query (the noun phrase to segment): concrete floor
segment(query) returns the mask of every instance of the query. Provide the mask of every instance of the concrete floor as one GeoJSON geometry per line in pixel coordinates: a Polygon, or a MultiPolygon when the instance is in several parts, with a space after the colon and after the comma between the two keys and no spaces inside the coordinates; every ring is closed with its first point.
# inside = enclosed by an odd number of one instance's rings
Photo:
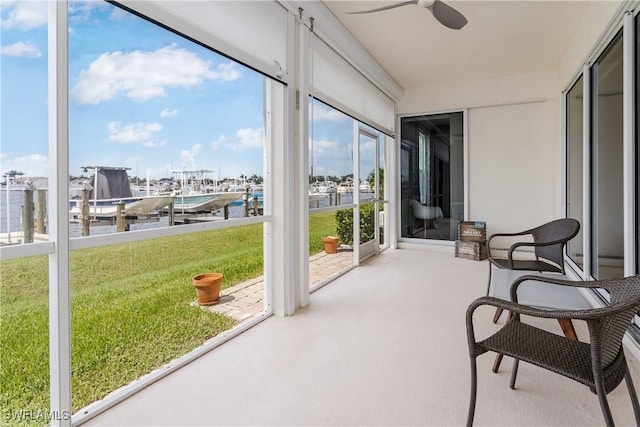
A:
{"type": "MultiPolygon", "coordinates": [[[[464,425],[466,418],[469,388],[469,367],[464,316],[468,303],[485,292],[488,263],[455,258],[451,251],[433,251],[421,249],[399,249],[385,252],[312,294],[310,305],[289,318],[272,317],[84,424],[88,426],[137,425],[293,425],[297,426],[464,425]]],[[[506,358],[498,375],[491,372],[492,353],[479,358],[479,394],[476,413],[476,425],[511,426],[591,426],[604,425],[596,396],[584,386],[526,364],[521,364],[516,391],[509,389],[510,360],[506,358]]],[[[624,382],[608,396],[617,425],[633,425],[633,412],[624,382]]],[[[493,310],[479,311],[475,318],[478,338],[498,328],[490,322],[493,310]]],[[[640,388],[639,364],[633,359],[631,365],[636,387],[640,388]]],[[[576,325],[580,339],[585,338],[584,327],[576,325]]],[[[547,323],[548,327],[561,333],[556,323],[547,323]]]]}

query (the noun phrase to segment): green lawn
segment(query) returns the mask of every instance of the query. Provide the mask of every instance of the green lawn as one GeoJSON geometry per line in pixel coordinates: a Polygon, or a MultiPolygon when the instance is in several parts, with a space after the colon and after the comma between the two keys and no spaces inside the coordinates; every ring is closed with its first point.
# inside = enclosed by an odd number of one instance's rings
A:
{"type": "Polygon", "coordinates": [[[320,252],[324,250],[324,245],[322,239],[323,237],[331,235],[336,235],[335,213],[331,212],[330,213],[310,214],[309,221],[309,256],[320,252]]]}
{"type": "MultiPolygon", "coordinates": [[[[263,243],[262,224],[253,225],[75,251],[71,253],[72,291],[72,390],[74,411],[195,348],[235,324],[231,318],[206,311],[189,304],[196,299],[190,277],[203,272],[218,271],[225,275],[223,288],[260,275],[263,270],[263,243]]],[[[49,407],[48,324],[48,256],[30,257],[0,262],[0,407],[3,417],[10,411],[23,410],[48,413],[49,407]]],[[[310,226],[310,255],[322,250],[322,235],[335,234],[334,213],[311,215],[310,226]]],[[[27,424],[48,424],[44,420],[27,424]]],[[[13,422],[4,418],[3,426],[13,422]]]]}

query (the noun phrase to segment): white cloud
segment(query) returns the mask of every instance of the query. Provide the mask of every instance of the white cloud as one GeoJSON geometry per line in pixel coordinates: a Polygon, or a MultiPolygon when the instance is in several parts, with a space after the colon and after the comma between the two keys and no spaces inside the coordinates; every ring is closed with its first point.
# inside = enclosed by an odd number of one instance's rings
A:
{"type": "Polygon", "coordinates": [[[214,150],[216,150],[223,144],[227,141],[225,135],[222,135],[210,143],[210,147],[214,150]]]}
{"type": "Polygon", "coordinates": [[[27,176],[48,176],[49,172],[49,161],[47,156],[38,153],[15,157],[12,153],[8,153],[0,153],[0,158],[2,161],[1,168],[2,174],[11,170],[16,170],[22,172],[27,176]]]}
{"type": "Polygon", "coordinates": [[[319,103],[314,103],[312,109],[313,120],[321,120],[333,122],[338,122],[343,121],[349,119],[349,117],[343,113],[335,109],[323,105],[319,103]]]}
{"type": "Polygon", "coordinates": [[[240,71],[235,68],[232,62],[224,63],[218,65],[217,69],[218,71],[212,73],[212,78],[221,80],[226,81],[233,81],[238,79],[241,75],[240,71]]]}
{"type": "Polygon", "coordinates": [[[160,116],[162,118],[168,118],[176,116],[178,114],[178,110],[176,109],[170,110],[167,108],[166,108],[161,111],[160,116]]]}
{"type": "Polygon", "coordinates": [[[202,144],[196,144],[188,150],[181,150],[180,154],[180,158],[183,162],[188,163],[193,163],[202,149],[202,144]]]}
{"type": "Polygon", "coordinates": [[[38,58],[42,56],[42,53],[38,47],[34,44],[30,42],[19,41],[13,44],[9,45],[2,46],[1,51],[2,55],[14,57],[34,58],[38,58]]]}
{"type": "Polygon", "coordinates": [[[210,70],[211,63],[202,59],[197,55],[185,49],[170,45],[152,52],[138,50],[126,53],[120,51],[103,53],[85,69],[80,72],[76,83],[71,90],[71,97],[80,104],[95,104],[112,99],[121,93],[133,100],[142,101],[166,96],[165,89],[179,87],[187,88],[200,85],[204,80],[214,80],[231,81],[240,77],[240,72],[234,68],[234,63],[219,64],[217,71],[210,70]]]}
{"type": "Polygon", "coordinates": [[[334,152],[338,149],[340,144],[336,141],[324,140],[313,140],[312,144],[313,152],[315,153],[334,152]]]}
{"type": "Polygon", "coordinates": [[[146,148],[159,148],[164,147],[167,145],[167,141],[165,140],[158,142],[158,143],[152,140],[148,141],[146,141],[142,143],[142,146],[146,148]]]}
{"type": "Polygon", "coordinates": [[[118,121],[113,121],[107,124],[107,129],[110,133],[109,140],[110,142],[119,143],[139,143],[137,142],[148,143],[156,133],[163,129],[161,123],[145,123],[141,122],[125,125],[118,121]]]}
{"type": "MultiPolygon", "coordinates": [[[[107,10],[111,7],[103,1],[97,0],[91,0],[87,1],[75,1],[69,2],[68,8],[69,10],[69,20],[74,23],[82,22],[86,22],[90,20],[94,11],[97,10],[107,10]]],[[[118,8],[111,8],[115,10],[121,10],[118,8]]],[[[110,16],[113,17],[114,13],[110,16]]]]}
{"type": "Polygon", "coordinates": [[[359,146],[361,151],[374,151],[376,148],[376,140],[371,139],[367,138],[367,140],[363,142],[361,142],[359,146]]]}
{"type": "Polygon", "coordinates": [[[42,1],[17,1],[15,2],[2,0],[2,9],[6,9],[6,19],[2,20],[1,25],[3,29],[7,29],[30,30],[47,24],[48,20],[48,2],[42,1]]]}
{"type": "Polygon", "coordinates": [[[237,141],[229,145],[230,148],[239,151],[243,151],[250,148],[259,148],[263,147],[264,143],[264,133],[262,128],[253,129],[247,128],[241,128],[236,133],[237,141]]]}

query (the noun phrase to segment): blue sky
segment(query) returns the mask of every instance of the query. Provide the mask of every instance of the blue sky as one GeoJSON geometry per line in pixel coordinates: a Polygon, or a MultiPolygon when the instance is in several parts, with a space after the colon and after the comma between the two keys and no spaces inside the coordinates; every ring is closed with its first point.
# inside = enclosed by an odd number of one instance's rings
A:
{"type": "MultiPolygon", "coordinates": [[[[155,178],[169,176],[169,169],[202,168],[216,170],[219,178],[253,174],[262,175],[264,131],[263,114],[263,76],[216,53],[102,1],[71,2],[69,13],[70,162],[71,174],[80,175],[82,166],[102,165],[131,167],[130,175],[155,178]]],[[[1,113],[0,172],[16,169],[30,176],[48,176],[47,67],[47,2],[1,0],[2,31],[1,36],[1,113]]],[[[314,103],[314,174],[339,175],[351,174],[352,119],[320,103],[314,103]]]]}

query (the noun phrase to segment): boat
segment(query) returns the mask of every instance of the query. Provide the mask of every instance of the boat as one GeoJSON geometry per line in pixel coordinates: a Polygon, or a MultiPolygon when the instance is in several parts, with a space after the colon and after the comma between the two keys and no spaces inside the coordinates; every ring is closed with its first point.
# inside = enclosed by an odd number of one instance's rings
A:
{"type": "Polygon", "coordinates": [[[335,182],[331,181],[323,181],[318,184],[318,192],[321,193],[332,193],[336,191],[337,186],[335,182]]]}
{"type": "MultiPolygon", "coordinates": [[[[124,203],[125,215],[129,217],[143,217],[158,213],[162,209],[171,203],[173,197],[155,196],[139,196],[141,197],[101,199],[97,200],[93,199],[89,199],[89,214],[91,218],[97,220],[114,219],[117,214],[118,205],[124,203]]],[[[82,218],[82,199],[74,199],[70,201],[70,207],[69,214],[72,219],[77,220],[82,218]]]]}
{"type": "Polygon", "coordinates": [[[329,197],[329,194],[323,193],[311,193],[310,191],[309,196],[309,201],[310,205],[312,203],[316,204],[316,208],[320,206],[318,205],[320,201],[329,197]]]}
{"type": "Polygon", "coordinates": [[[340,193],[352,193],[354,189],[353,179],[351,178],[347,178],[339,184],[337,188],[337,192],[340,193]]]}
{"type": "Polygon", "coordinates": [[[324,194],[334,193],[336,190],[336,183],[332,181],[316,181],[310,185],[310,193],[315,194],[319,193],[324,194]]]}
{"type": "MultiPolygon", "coordinates": [[[[102,166],[85,166],[84,171],[93,170],[94,174],[90,182],[83,184],[89,191],[87,201],[89,205],[89,214],[93,220],[114,220],[118,211],[118,205],[124,204],[125,214],[128,217],[142,218],[155,214],[171,203],[172,197],[167,195],[145,196],[132,196],[127,170],[131,168],[102,166]]],[[[83,216],[82,206],[85,201],[79,196],[75,196],[70,202],[69,216],[73,220],[81,220],[83,216]]]]}
{"type": "Polygon", "coordinates": [[[194,213],[213,212],[222,209],[226,206],[241,199],[244,194],[240,192],[219,192],[215,193],[193,194],[182,194],[173,197],[174,208],[174,212],[181,213],[194,213]]]}
{"type": "Polygon", "coordinates": [[[174,212],[186,214],[192,214],[218,211],[228,205],[241,199],[244,193],[237,191],[220,191],[208,192],[213,188],[218,188],[217,184],[214,179],[206,177],[208,173],[213,175],[214,171],[203,169],[194,169],[190,170],[184,169],[172,171],[172,175],[175,177],[174,182],[173,189],[169,191],[158,192],[157,195],[167,195],[172,197],[174,212]]]}
{"type": "Polygon", "coordinates": [[[359,189],[360,192],[369,193],[373,192],[371,187],[368,181],[364,180],[360,182],[359,189]]]}

